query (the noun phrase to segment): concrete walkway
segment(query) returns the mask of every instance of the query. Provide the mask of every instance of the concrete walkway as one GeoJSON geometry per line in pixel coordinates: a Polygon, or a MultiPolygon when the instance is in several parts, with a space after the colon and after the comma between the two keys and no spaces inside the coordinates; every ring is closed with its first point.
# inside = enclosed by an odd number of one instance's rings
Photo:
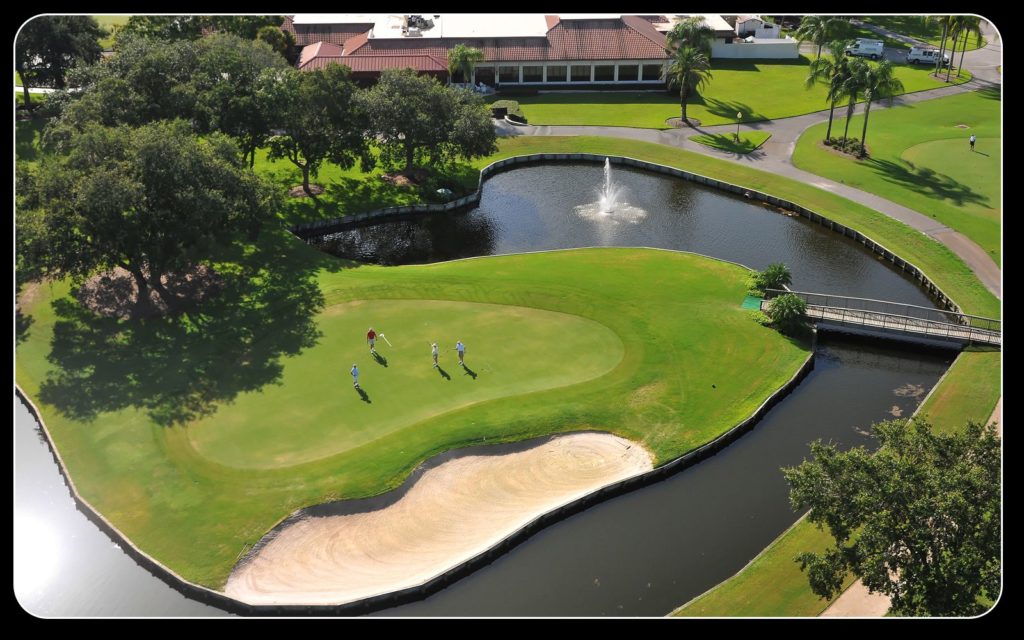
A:
{"type": "MultiPolygon", "coordinates": [[[[736,124],[665,130],[602,126],[516,126],[503,122],[497,125],[499,135],[570,136],[586,135],[627,138],[670,146],[749,166],[797,180],[837,194],[894,218],[942,243],[963,260],[990,292],[1001,300],[1001,270],[983,249],[967,237],[924,214],[881,197],[805,171],[794,166],[791,159],[800,135],[810,126],[828,120],[828,109],[809,114],[741,125],[741,129],[768,131],[773,135],[761,148],[751,154],[736,154],[713,149],[689,140],[689,136],[702,133],[715,134],[735,132],[736,124]]],[[[989,46],[965,54],[964,66],[977,76],[963,85],[947,86],[905,95],[893,100],[893,106],[905,105],[995,86],[1001,81],[994,69],[1001,64],[1001,41],[995,33],[985,33],[983,21],[983,32],[989,40],[989,46]],[[993,83],[981,76],[996,78],[993,83]]],[[[889,108],[886,102],[874,104],[871,110],[889,108]]],[[[835,116],[841,115],[837,108],[835,116]]]]}

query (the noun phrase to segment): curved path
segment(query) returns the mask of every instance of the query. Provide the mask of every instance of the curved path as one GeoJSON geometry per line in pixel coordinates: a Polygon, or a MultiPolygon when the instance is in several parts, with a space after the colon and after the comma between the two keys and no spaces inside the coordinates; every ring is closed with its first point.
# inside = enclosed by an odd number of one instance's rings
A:
{"type": "Polygon", "coordinates": [[[233,572],[226,585],[225,594],[249,604],[340,604],[420,585],[480,554],[540,516],[609,484],[653,469],[653,458],[644,447],[611,434],[582,433],[560,436],[526,450],[502,455],[469,455],[449,460],[424,472],[396,502],[380,510],[344,515],[305,518],[288,526],[233,572]]]}
{"type": "MultiPolygon", "coordinates": [[[[807,128],[828,119],[828,109],[814,113],[741,125],[748,129],[767,131],[773,135],[761,148],[751,154],[738,154],[712,149],[689,140],[694,133],[732,133],[736,124],[681,129],[663,130],[602,126],[514,126],[504,122],[497,123],[498,135],[568,136],[599,136],[627,138],[671,146],[749,166],[797,180],[837,194],[894,218],[934,238],[959,256],[997,298],[1001,299],[1001,269],[981,247],[964,235],[919,212],[881,197],[805,171],[794,166],[791,159],[798,139],[807,128]]],[[[948,86],[905,95],[893,100],[893,106],[905,105],[1000,85],[1001,79],[995,68],[1002,64],[1001,41],[995,33],[983,30],[990,43],[985,48],[965,53],[965,65],[976,77],[963,85],[948,86]]],[[[889,108],[885,102],[871,107],[875,109],[889,108]]]]}

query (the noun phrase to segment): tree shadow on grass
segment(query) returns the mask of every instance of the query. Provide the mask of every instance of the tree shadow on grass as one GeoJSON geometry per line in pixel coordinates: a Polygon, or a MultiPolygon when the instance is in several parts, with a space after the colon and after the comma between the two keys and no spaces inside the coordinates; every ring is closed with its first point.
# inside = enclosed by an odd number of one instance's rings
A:
{"type": "Polygon", "coordinates": [[[730,120],[735,120],[737,112],[743,113],[742,122],[746,122],[768,120],[768,117],[762,113],[755,110],[747,104],[737,101],[725,101],[712,98],[703,97],[692,104],[703,104],[710,113],[730,120]]]}
{"type": "Polygon", "coordinates": [[[906,160],[894,161],[869,158],[863,162],[878,174],[886,181],[898,185],[909,190],[926,196],[950,201],[959,207],[969,204],[989,205],[989,199],[985,196],[975,192],[968,186],[960,183],[950,176],[936,172],[928,167],[918,167],[906,160]]]}
{"type": "Polygon", "coordinates": [[[997,101],[1001,100],[1001,85],[989,85],[979,89],[975,93],[984,98],[997,101]]]}
{"type": "MultiPolygon", "coordinates": [[[[205,301],[192,313],[130,321],[98,316],[84,308],[69,296],[52,302],[57,317],[48,360],[55,368],[40,387],[40,399],[74,420],[91,421],[102,413],[133,407],[144,410],[155,423],[166,426],[189,422],[214,413],[219,403],[233,401],[238,394],[280,382],[284,359],[315,345],[321,335],[313,317],[325,305],[315,277],[317,269],[328,262],[278,231],[265,234],[253,250],[234,249],[245,254],[243,260],[216,265],[224,284],[220,294],[205,301]]],[[[336,269],[345,264],[333,259],[336,269]]]]}

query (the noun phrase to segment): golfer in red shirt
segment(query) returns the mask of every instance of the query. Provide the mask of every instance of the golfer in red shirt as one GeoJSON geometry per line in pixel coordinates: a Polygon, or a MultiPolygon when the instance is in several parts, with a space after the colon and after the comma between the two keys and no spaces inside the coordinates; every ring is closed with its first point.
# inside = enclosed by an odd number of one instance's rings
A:
{"type": "Polygon", "coordinates": [[[375,353],[375,343],[377,335],[371,326],[368,331],[367,336],[367,340],[369,347],[371,353],[375,353]]]}

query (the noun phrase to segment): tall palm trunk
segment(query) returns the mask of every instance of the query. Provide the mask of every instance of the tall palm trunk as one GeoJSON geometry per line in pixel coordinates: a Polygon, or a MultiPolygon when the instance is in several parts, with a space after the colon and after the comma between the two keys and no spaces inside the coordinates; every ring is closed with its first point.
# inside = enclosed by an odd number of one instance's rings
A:
{"type": "Polygon", "coordinates": [[[855,108],[856,100],[856,96],[851,95],[849,101],[847,109],[846,120],[842,142],[842,148],[845,150],[849,127],[855,108]]]}
{"type": "Polygon", "coordinates": [[[935,69],[934,76],[938,77],[943,61],[943,55],[946,47],[945,47],[948,31],[949,22],[948,17],[944,24],[943,33],[940,49],[935,69]]]}
{"type": "Polygon", "coordinates": [[[861,144],[862,147],[859,156],[863,158],[866,154],[866,133],[868,125],[868,119],[870,110],[871,100],[869,97],[866,101],[864,115],[864,123],[862,131],[861,144]]]}
{"type": "Polygon", "coordinates": [[[836,99],[832,99],[830,106],[829,119],[825,140],[828,141],[831,136],[831,130],[833,122],[833,116],[836,99]]]}
{"type": "MultiPolygon", "coordinates": [[[[955,59],[955,55],[957,43],[957,39],[959,38],[959,30],[954,32],[953,37],[952,48],[952,52],[950,56],[950,63],[947,68],[946,78],[945,81],[950,83],[952,68],[953,60],[955,59]]],[[[941,62],[941,56],[940,59],[941,62]]]]}
{"type": "MultiPolygon", "coordinates": [[[[969,34],[965,29],[964,38],[964,43],[962,47],[961,54],[961,59],[959,65],[957,74],[957,78],[960,77],[963,64],[964,55],[966,51],[966,44],[969,34]]],[[[952,58],[951,63],[952,65],[952,58]]]]}
{"type": "Polygon", "coordinates": [[[687,105],[688,91],[684,83],[682,88],[680,92],[681,108],[681,117],[682,121],[688,123],[687,114],[687,105]]]}

